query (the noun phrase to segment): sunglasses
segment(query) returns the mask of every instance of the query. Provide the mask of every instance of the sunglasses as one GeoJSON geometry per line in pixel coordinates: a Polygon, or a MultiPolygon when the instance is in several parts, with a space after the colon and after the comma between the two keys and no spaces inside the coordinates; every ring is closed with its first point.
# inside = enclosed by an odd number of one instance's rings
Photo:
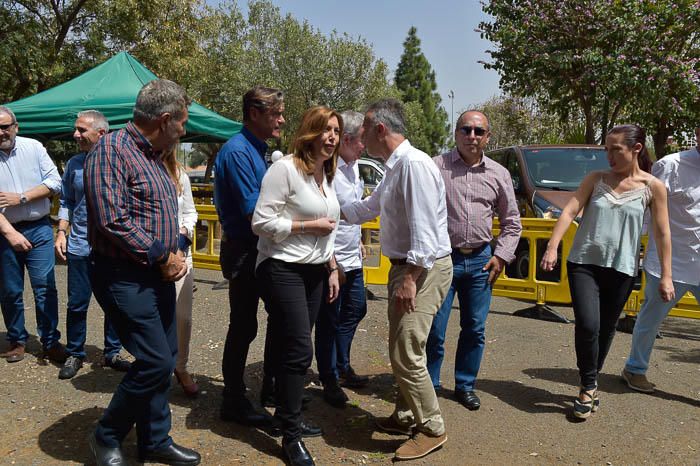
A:
{"type": "Polygon", "coordinates": [[[471,135],[472,131],[473,131],[476,136],[482,136],[486,134],[487,130],[485,128],[479,127],[463,126],[459,128],[460,133],[461,132],[466,136],[467,136],[471,135]]]}
{"type": "Polygon", "coordinates": [[[6,124],[0,124],[0,130],[5,131],[11,128],[16,125],[16,122],[12,122],[14,123],[6,124]]]}

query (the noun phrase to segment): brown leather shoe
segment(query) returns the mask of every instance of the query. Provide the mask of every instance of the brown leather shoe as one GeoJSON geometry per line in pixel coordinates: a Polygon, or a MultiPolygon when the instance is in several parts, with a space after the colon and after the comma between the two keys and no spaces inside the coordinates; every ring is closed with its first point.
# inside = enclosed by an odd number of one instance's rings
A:
{"type": "Polygon", "coordinates": [[[395,460],[408,460],[420,458],[427,455],[442,446],[447,440],[446,432],[439,436],[433,436],[420,432],[416,432],[410,439],[405,442],[395,451],[395,460]]]}
{"type": "Polygon", "coordinates": [[[25,355],[25,346],[18,343],[11,343],[9,350],[3,353],[2,353],[1,357],[5,358],[8,363],[12,363],[22,361],[25,355]]]}
{"type": "Polygon", "coordinates": [[[44,357],[54,362],[62,364],[67,360],[67,354],[63,345],[57,342],[50,348],[44,349],[43,353],[44,357]]]}

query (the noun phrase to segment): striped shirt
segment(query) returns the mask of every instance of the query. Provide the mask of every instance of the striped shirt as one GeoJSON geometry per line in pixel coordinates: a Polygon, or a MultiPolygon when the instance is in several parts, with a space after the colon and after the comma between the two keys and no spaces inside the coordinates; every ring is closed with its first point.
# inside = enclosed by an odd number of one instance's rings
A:
{"type": "Polygon", "coordinates": [[[493,240],[492,225],[494,214],[498,215],[501,231],[498,237],[494,254],[507,262],[512,262],[521,232],[520,217],[510,174],[506,168],[484,155],[480,163],[470,167],[463,161],[457,149],[433,158],[438,167],[445,183],[446,193],[449,237],[453,248],[475,248],[493,240]]]}
{"type": "Polygon", "coordinates": [[[103,136],[86,158],[84,170],[84,183],[88,214],[88,239],[93,251],[102,256],[126,260],[145,265],[153,265],[177,250],[178,228],[177,213],[178,209],[176,188],[160,158],[160,152],[154,152],[150,143],[130,121],[125,128],[103,136]]]}

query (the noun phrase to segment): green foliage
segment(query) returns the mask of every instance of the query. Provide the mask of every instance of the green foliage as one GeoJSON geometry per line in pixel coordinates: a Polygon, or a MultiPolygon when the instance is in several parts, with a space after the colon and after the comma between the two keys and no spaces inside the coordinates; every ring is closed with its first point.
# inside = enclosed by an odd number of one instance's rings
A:
{"type": "Polygon", "coordinates": [[[661,150],[669,133],[684,131],[700,117],[700,36],[697,28],[700,23],[700,6],[696,0],[643,0],[639,1],[595,0],[564,2],[557,0],[492,0],[483,7],[494,20],[481,23],[482,36],[496,44],[497,49],[489,52],[493,60],[484,66],[497,70],[501,76],[501,87],[509,94],[533,97],[564,120],[580,112],[585,122],[585,141],[591,143],[602,138],[608,129],[625,117],[627,121],[640,123],[654,133],[654,139],[661,150]]]}
{"type": "Polygon", "coordinates": [[[444,148],[449,135],[448,115],[441,106],[441,99],[436,90],[437,86],[434,72],[425,55],[421,52],[420,43],[415,26],[411,27],[404,43],[404,50],[398,65],[395,76],[395,85],[401,93],[402,99],[406,105],[408,137],[413,145],[431,155],[437,155],[444,148]],[[418,105],[409,105],[413,103],[418,105]]]}

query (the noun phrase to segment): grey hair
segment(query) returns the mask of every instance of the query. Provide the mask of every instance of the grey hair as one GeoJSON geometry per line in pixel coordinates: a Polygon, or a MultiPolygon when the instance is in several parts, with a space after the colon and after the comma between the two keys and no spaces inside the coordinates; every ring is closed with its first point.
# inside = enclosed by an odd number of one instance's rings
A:
{"type": "Polygon", "coordinates": [[[164,79],[156,79],[145,84],[139,92],[136,101],[133,112],[134,120],[144,122],[149,122],[155,120],[165,113],[169,113],[175,118],[181,118],[186,108],[192,103],[184,88],[172,81],[164,79]]]}
{"type": "MultiPolygon", "coordinates": [[[[482,111],[474,109],[469,109],[464,111],[459,115],[459,116],[457,120],[457,126],[459,126],[464,115],[468,113],[478,113],[484,116],[484,117],[486,121],[486,130],[489,131],[491,130],[490,123],[490,121],[487,115],[482,112],[482,111]]],[[[457,128],[455,128],[456,132],[457,128]]]]}
{"type": "Polygon", "coordinates": [[[356,137],[362,125],[364,119],[364,115],[358,111],[347,110],[340,114],[343,121],[343,130],[344,134],[348,134],[352,137],[356,137]]]}
{"type": "Polygon", "coordinates": [[[0,113],[2,113],[6,114],[10,116],[12,120],[12,123],[17,123],[17,120],[15,115],[12,110],[8,107],[4,106],[0,106],[0,113]]]}
{"type": "Polygon", "coordinates": [[[104,114],[96,110],[85,110],[78,113],[76,118],[86,118],[92,120],[92,125],[93,129],[98,130],[102,129],[106,132],[110,131],[109,130],[109,124],[107,119],[104,114]]]}
{"type": "Polygon", "coordinates": [[[402,103],[395,99],[384,99],[373,103],[366,109],[366,114],[373,113],[369,120],[375,123],[382,123],[393,133],[405,135],[406,130],[403,107],[402,103]]]}

